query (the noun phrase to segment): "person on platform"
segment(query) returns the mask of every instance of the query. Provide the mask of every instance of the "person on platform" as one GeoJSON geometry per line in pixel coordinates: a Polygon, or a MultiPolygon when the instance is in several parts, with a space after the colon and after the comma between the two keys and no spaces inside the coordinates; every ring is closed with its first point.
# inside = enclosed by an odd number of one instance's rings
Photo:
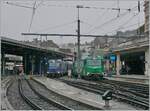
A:
{"type": "Polygon", "coordinates": [[[130,68],[127,64],[126,67],[127,74],[129,74],[130,68]]]}
{"type": "Polygon", "coordinates": [[[71,78],[71,69],[68,69],[68,78],[71,78]]]}
{"type": "Polygon", "coordinates": [[[22,80],[24,78],[23,67],[19,67],[19,75],[22,80]]]}

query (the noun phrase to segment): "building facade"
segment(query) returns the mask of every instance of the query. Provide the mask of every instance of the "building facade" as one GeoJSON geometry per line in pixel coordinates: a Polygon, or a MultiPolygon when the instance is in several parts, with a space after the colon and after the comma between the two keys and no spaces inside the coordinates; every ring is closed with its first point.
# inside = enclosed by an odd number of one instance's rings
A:
{"type": "Polygon", "coordinates": [[[145,0],[144,6],[145,18],[145,32],[148,36],[149,32],[149,1],[147,0],[145,0]]]}

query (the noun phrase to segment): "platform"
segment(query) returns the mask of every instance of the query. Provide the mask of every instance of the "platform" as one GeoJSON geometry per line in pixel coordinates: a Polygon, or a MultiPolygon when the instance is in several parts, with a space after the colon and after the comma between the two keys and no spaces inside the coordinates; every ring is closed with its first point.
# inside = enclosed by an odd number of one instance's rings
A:
{"type": "MultiPolygon", "coordinates": [[[[74,99],[78,101],[85,102],[83,103],[89,104],[93,106],[100,107],[98,108],[103,108],[104,110],[104,101],[102,99],[101,95],[96,94],[80,89],[70,86],[62,82],[54,80],[55,79],[52,79],[44,77],[33,77],[35,80],[43,84],[48,88],[54,91],[55,91],[55,92],[68,97],[74,99]]],[[[121,102],[116,101],[118,100],[112,100],[111,99],[110,104],[112,110],[118,110],[116,109],[123,110],[136,110],[140,108],[135,108],[135,107],[128,104],[121,102]]]]}
{"type": "Polygon", "coordinates": [[[110,80],[121,81],[129,82],[134,83],[144,84],[149,85],[149,77],[144,75],[113,75],[110,77],[104,77],[110,80]]]}

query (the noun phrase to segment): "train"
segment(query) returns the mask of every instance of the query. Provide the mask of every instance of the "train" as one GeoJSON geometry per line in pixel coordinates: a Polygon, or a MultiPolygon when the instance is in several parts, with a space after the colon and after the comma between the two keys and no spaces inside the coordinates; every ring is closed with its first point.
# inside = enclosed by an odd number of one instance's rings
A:
{"type": "Polygon", "coordinates": [[[68,69],[72,68],[72,64],[66,60],[52,59],[54,60],[49,60],[48,62],[47,77],[49,77],[54,78],[63,76],[67,74],[68,70],[68,69]]]}
{"type": "Polygon", "coordinates": [[[79,64],[78,65],[78,61],[75,61],[73,65],[73,68],[72,73],[74,77],[77,77],[80,72],[80,77],[84,79],[89,79],[87,80],[91,79],[98,80],[103,79],[104,73],[104,61],[103,56],[98,56],[96,57],[88,57],[84,59],[80,60],[79,64]]]}
{"type": "Polygon", "coordinates": [[[80,60],[78,64],[78,62],[76,59],[74,62],[71,60],[63,59],[65,60],[56,60],[58,59],[53,60],[49,60],[48,63],[47,77],[55,78],[64,76],[68,73],[68,69],[72,70],[71,71],[72,77],[78,77],[79,74],[81,78],[91,80],[89,79],[96,80],[100,80],[104,79],[104,73],[105,75],[104,66],[104,60],[103,56],[101,56],[91,57],[89,56],[85,58],[80,60]]]}

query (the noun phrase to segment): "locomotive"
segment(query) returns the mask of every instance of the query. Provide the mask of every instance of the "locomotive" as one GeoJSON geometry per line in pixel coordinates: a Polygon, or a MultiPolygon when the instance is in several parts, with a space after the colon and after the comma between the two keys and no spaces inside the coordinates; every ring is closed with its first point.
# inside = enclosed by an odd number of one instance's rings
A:
{"type": "Polygon", "coordinates": [[[48,61],[48,65],[47,76],[50,77],[55,78],[56,77],[60,77],[66,75],[69,68],[73,67],[69,65],[71,65],[71,64],[67,62],[69,61],[60,60],[56,59],[54,60],[50,60],[48,61]]]}
{"type": "Polygon", "coordinates": [[[78,65],[77,61],[74,62],[73,67],[73,68],[72,72],[75,77],[77,77],[79,72],[80,72],[80,74],[81,78],[88,79],[92,79],[96,80],[103,79],[104,73],[104,69],[103,56],[96,56],[98,57],[93,58],[95,57],[88,57],[84,59],[81,60],[79,64],[80,64],[79,68],[78,65]]]}

